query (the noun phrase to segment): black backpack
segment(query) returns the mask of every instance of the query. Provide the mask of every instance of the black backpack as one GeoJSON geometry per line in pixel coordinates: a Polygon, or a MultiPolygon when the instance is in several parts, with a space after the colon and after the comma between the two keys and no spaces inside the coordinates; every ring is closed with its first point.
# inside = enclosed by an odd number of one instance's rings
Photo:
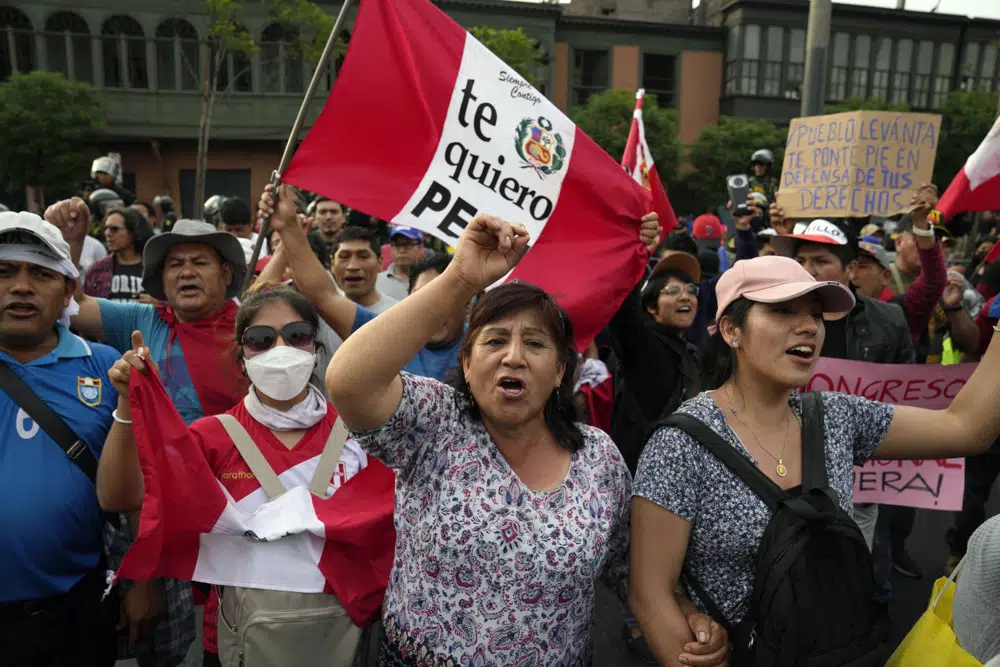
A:
{"type": "Polygon", "coordinates": [[[861,532],[852,518],[839,506],[836,492],[828,486],[825,461],[822,399],[815,392],[803,395],[803,475],[802,494],[791,495],[772,481],[749,460],[696,417],[675,412],[662,423],[685,431],[748,485],[773,511],[758,547],[754,587],[749,610],[737,628],[731,626],[697,581],[688,576],[691,588],[713,618],[729,631],[733,667],[864,667],[884,664],[881,643],[875,632],[874,583],[872,558],[861,532]]]}

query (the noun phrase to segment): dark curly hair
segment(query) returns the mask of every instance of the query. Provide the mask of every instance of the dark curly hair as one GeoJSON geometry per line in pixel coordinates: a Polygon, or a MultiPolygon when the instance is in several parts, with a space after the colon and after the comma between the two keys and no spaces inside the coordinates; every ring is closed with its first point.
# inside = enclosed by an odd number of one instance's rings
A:
{"type": "MultiPolygon", "coordinates": [[[[550,396],[543,409],[544,421],[558,443],[570,452],[576,452],[583,444],[583,434],[577,426],[573,402],[574,383],[578,356],[571,322],[562,308],[543,289],[530,284],[516,282],[506,284],[489,291],[479,299],[471,313],[468,332],[460,350],[460,360],[467,360],[471,355],[473,345],[480,332],[490,324],[510,315],[527,310],[534,310],[540,313],[547,329],[555,343],[560,363],[565,364],[565,370],[559,387],[550,396]]],[[[460,364],[451,374],[450,383],[469,403],[468,413],[477,420],[482,418],[460,364]]]]}
{"type": "Polygon", "coordinates": [[[119,215],[123,217],[124,227],[132,237],[132,244],[136,252],[141,255],[147,242],[154,236],[152,228],[147,218],[141,212],[133,208],[116,207],[108,209],[105,213],[103,220],[105,224],[112,215],[119,215]]]}

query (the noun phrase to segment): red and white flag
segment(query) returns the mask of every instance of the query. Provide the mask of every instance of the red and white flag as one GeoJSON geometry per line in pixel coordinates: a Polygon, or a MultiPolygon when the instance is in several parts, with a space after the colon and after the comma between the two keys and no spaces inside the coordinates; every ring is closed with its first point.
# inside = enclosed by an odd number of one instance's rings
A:
{"type": "Polygon", "coordinates": [[[960,172],[955,177],[938,202],[937,209],[946,220],[955,214],[964,211],[974,212],[1000,209],[1000,119],[997,119],[992,128],[974,153],[970,156],[960,172]]]}
{"type": "Polygon", "coordinates": [[[130,403],[137,450],[145,485],[138,535],[119,568],[119,577],[141,581],[161,577],[264,589],[335,594],[356,625],[366,625],[377,618],[392,565],[395,543],[393,513],[395,476],[392,471],[373,459],[325,500],[310,494],[306,483],[295,485],[295,480],[310,480],[318,462],[318,454],[286,470],[274,469],[285,486],[294,487],[276,499],[261,503],[261,490],[245,485],[246,497],[234,498],[217,478],[204,453],[174,408],[155,371],[145,375],[133,369],[130,380],[130,403]]]}
{"type": "Polygon", "coordinates": [[[661,229],[672,230],[679,224],[657,170],[646,140],[642,109],[645,93],[644,89],[639,89],[636,94],[636,103],[632,121],[621,164],[634,180],[651,193],[654,211],[658,213],[661,229]]]}
{"type": "Polygon", "coordinates": [[[477,211],[524,223],[531,235],[530,250],[508,278],[537,284],[553,295],[572,317],[579,343],[587,343],[607,322],[642,275],[646,252],[638,238],[638,219],[651,210],[651,196],[553,104],[428,0],[363,0],[348,51],[324,109],[283,175],[284,181],[331,198],[395,224],[416,227],[453,245],[477,211]]]}

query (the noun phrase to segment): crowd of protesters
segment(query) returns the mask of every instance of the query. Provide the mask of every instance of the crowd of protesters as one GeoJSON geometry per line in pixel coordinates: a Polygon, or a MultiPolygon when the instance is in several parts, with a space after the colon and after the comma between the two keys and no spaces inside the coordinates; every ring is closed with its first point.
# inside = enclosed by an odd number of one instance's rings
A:
{"type": "MultiPolygon", "coordinates": [[[[0,660],[16,665],[100,667],[133,656],[141,667],[174,667],[182,662],[196,636],[195,606],[204,604],[204,665],[593,666],[596,592],[606,585],[622,602],[622,638],[639,658],[660,665],[812,664],[806,658],[839,655],[831,664],[878,665],[888,633],[892,573],[925,576],[907,549],[914,509],[852,503],[852,466],[870,459],[967,458],[963,506],[948,534],[948,573],[967,555],[970,575],[955,598],[955,630],[964,648],[985,664],[1000,651],[1000,604],[995,564],[1000,525],[984,509],[1000,468],[1000,347],[990,346],[1000,314],[1000,257],[991,252],[1000,234],[1000,211],[939,223],[936,187],[922,186],[909,211],[889,219],[788,219],[776,201],[772,153],[764,148],[751,156],[750,197],[663,230],[655,212],[636,221],[636,240],[648,248],[648,268],[588,350],[577,350],[571,321],[552,297],[536,286],[516,282],[486,290],[511,271],[531,240],[519,223],[481,215],[469,223],[453,250],[415,229],[390,225],[325,197],[269,186],[255,203],[218,193],[204,203],[202,220],[177,220],[169,195],[144,203],[122,187],[115,158],[99,158],[83,195],[51,205],[44,214],[0,212],[0,387],[10,435],[0,447],[0,474],[7,497],[0,505],[0,660]],[[154,500],[137,440],[165,448],[169,436],[135,426],[179,420],[238,511],[251,516],[303,486],[323,497],[341,492],[350,480],[383,465],[395,476],[394,551],[376,554],[357,544],[359,557],[390,558],[391,574],[378,583],[380,622],[363,625],[322,582],[292,586],[214,585],[172,577],[107,580],[140,536],[140,517],[154,500]],[[895,406],[837,393],[801,394],[820,358],[888,364],[979,363],[970,379],[945,411],[895,406]],[[830,529],[786,559],[780,530],[812,512],[824,516],[830,529]],[[146,409],[131,400],[137,376],[154,370],[169,401],[146,409]]],[[[300,567],[305,581],[324,539],[290,530],[274,543],[242,536],[223,567],[246,574],[300,567]]]]}

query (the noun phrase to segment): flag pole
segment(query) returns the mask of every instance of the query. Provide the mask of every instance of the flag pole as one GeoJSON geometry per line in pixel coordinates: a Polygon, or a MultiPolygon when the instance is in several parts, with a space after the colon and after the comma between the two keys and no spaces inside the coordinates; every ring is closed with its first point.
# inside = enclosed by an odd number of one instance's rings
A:
{"type": "MultiPolygon", "coordinates": [[[[336,42],[346,23],[348,12],[354,0],[343,0],[343,3],[304,96],[293,125],[277,170],[273,172],[270,183],[277,188],[281,181],[281,177],[292,157],[309,107],[317,91],[321,79],[326,72],[336,42]]],[[[264,241],[270,234],[270,215],[263,218],[258,237],[247,269],[246,278],[241,292],[246,292],[253,280],[254,269],[260,255],[264,241]]],[[[277,200],[277,192],[274,199],[277,200]]]]}

